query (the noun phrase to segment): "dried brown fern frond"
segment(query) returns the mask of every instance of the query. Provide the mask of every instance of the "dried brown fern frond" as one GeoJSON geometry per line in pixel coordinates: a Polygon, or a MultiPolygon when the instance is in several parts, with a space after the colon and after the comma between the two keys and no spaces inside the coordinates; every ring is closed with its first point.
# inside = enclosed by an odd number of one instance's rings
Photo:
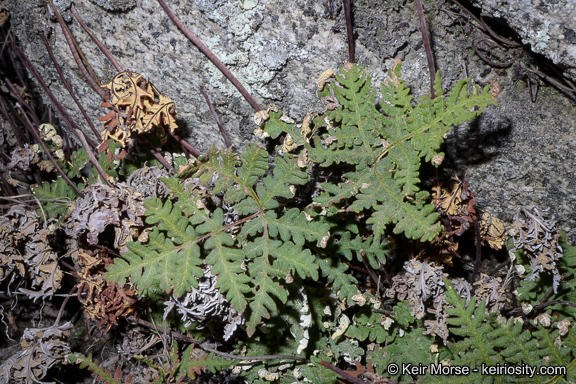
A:
{"type": "Polygon", "coordinates": [[[171,99],[161,94],[155,86],[146,79],[143,75],[127,71],[119,74],[109,83],[102,85],[105,91],[103,107],[112,109],[108,114],[99,119],[105,123],[105,128],[101,133],[104,142],[112,138],[124,147],[133,143],[133,135],[156,132],[162,143],[166,141],[166,128],[173,134],[177,128],[175,106],[171,99]]]}

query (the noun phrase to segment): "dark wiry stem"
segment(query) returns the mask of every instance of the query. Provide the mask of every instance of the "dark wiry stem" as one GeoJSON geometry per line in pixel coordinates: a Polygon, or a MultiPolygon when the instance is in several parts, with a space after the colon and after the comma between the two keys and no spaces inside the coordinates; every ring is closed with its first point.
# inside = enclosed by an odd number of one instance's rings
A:
{"type": "Polygon", "coordinates": [[[570,302],[571,301],[559,300],[551,300],[553,301],[549,301],[539,304],[532,309],[536,311],[552,305],[559,304],[569,306],[573,308],[576,308],[576,303],[570,302]]]}
{"type": "Polygon", "coordinates": [[[348,53],[349,59],[347,60],[351,63],[355,63],[355,48],[353,35],[353,31],[352,18],[349,4],[349,0],[343,0],[344,11],[346,22],[347,29],[348,47],[348,53]]]}
{"type": "Polygon", "coordinates": [[[54,324],[56,326],[58,326],[61,318],[64,312],[64,310],[69,299],[74,293],[77,289],[77,287],[74,287],[65,298],[61,306],[54,324]]]}
{"type": "Polygon", "coordinates": [[[214,107],[209,98],[207,93],[202,85],[200,85],[200,89],[208,105],[209,109],[213,116],[217,125],[218,125],[220,131],[225,143],[226,148],[229,148],[231,145],[223,126],[216,112],[214,107]]]}
{"type": "Polygon", "coordinates": [[[73,99],[88,123],[96,137],[100,137],[100,133],[97,130],[88,116],[85,110],[71,88],[64,76],[59,65],[58,64],[49,44],[46,38],[42,32],[40,36],[43,42],[46,47],[50,57],[64,85],[73,99]]]}
{"type": "Polygon", "coordinates": [[[174,132],[174,133],[169,130],[166,131],[183,147],[190,152],[193,156],[197,157],[201,156],[201,153],[191,145],[178,135],[174,132]]]}
{"type": "MultiPolygon", "coordinates": [[[[60,115],[65,122],[72,130],[75,134],[75,130],[80,130],[78,127],[66,112],[60,104],[47,86],[30,61],[23,51],[19,47],[15,47],[16,52],[22,61],[30,72],[37,80],[41,87],[47,95],[54,106],[57,110],[60,115]]],[[[95,148],[96,146],[91,140],[87,139],[88,143],[95,148]]]]}
{"type": "Polygon", "coordinates": [[[169,8],[163,0],[157,0],[169,17],[184,34],[199,48],[202,53],[208,57],[232,83],[256,111],[263,110],[238,80],[226,67],[192,32],[188,29],[183,24],[169,8]]]}
{"type": "Polygon", "coordinates": [[[140,135],[139,138],[153,155],[158,161],[166,167],[169,171],[170,172],[174,174],[178,174],[175,170],[162,156],[153,146],[143,135],[140,135]]]}
{"type": "Polygon", "coordinates": [[[50,4],[56,15],[66,40],[68,44],[72,54],[80,70],[83,74],[85,78],[96,93],[97,92],[104,99],[105,92],[99,86],[95,81],[93,77],[89,74],[81,60],[76,49],[65,23],[55,6],[54,6],[50,0],[50,4]]]}
{"type": "Polygon", "coordinates": [[[430,77],[431,99],[435,98],[434,82],[435,78],[436,72],[434,61],[427,29],[424,17],[424,14],[422,5],[421,0],[416,0],[416,5],[418,12],[420,27],[424,45],[426,51],[426,55],[430,73],[430,77]]]}
{"type": "Polygon", "coordinates": [[[94,42],[109,60],[119,73],[124,71],[109,51],[97,38],[94,34],[88,27],[81,18],[77,12],[75,7],[73,3],[71,5],[71,11],[84,30],[85,30],[94,42]]]}
{"type": "Polygon", "coordinates": [[[343,377],[348,381],[355,384],[363,384],[367,383],[365,381],[353,376],[341,369],[325,361],[321,361],[320,364],[321,365],[337,373],[343,377]]]}
{"type": "MultiPolygon", "coordinates": [[[[216,355],[229,359],[238,360],[274,360],[279,359],[300,361],[307,363],[311,362],[308,359],[296,356],[284,355],[275,355],[253,356],[236,355],[219,351],[215,349],[208,347],[205,342],[193,338],[172,330],[166,330],[173,338],[178,339],[190,344],[195,344],[205,351],[212,352],[216,355]]],[[[131,316],[127,319],[130,323],[144,326],[150,329],[157,329],[154,324],[145,320],[136,318],[131,316]]]]}
{"type": "Polygon", "coordinates": [[[22,147],[23,145],[23,141],[21,137],[20,136],[20,130],[16,127],[15,123],[9,114],[5,104],[4,99],[0,97],[0,109],[6,121],[8,122],[17,141],[19,146],[22,147]]]}
{"type": "Polygon", "coordinates": [[[482,239],[481,238],[480,227],[477,218],[473,217],[473,224],[475,233],[476,241],[476,256],[473,273],[471,278],[471,282],[469,283],[474,283],[477,277],[479,271],[481,259],[481,243],[482,239]]]}
{"type": "Polygon", "coordinates": [[[79,139],[84,147],[86,151],[90,161],[97,171],[102,179],[103,179],[110,188],[114,187],[108,179],[108,176],[98,161],[96,157],[92,151],[87,144],[86,139],[82,131],[79,130],[75,130],[75,134],[79,139]]]}
{"type": "Polygon", "coordinates": [[[26,122],[25,126],[34,137],[36,140],[42,147],[45,153],[54,166],[56,170],[63,178],[74,190],[79,196],[84,197],[84,195],[77,187],[67,176],[63,171],[58,165],[48,149],[45,144],[36,131],[33,125],[28,118],[21,106],[17,105],[16,108],[20,110],[26,122]]]}

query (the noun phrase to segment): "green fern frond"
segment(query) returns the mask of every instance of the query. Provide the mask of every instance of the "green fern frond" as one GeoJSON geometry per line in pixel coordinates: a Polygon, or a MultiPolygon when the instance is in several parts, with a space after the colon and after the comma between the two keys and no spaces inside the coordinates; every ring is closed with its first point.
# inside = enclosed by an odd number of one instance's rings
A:
{"type": "Polygon", "coordinates": [[[81,176],[81,172],[89,162],[89,158],[86,150],[82,147],[73,152],[70,156],[70,161],[67,165],[66,175],[70,178],[75,178],[81,176]]]}
{"type": "Polygon", "coordinates": [[[368,340],[371,342],[382,343],[391,338],[392,333],[387,331],[381,323],[386,316],[377,312],[373,312],[371,308],[366,307],[354,315],[353,324],[346,330],[346,335],[357,340],[362,341],[368,340]]]}
{"type": "Polygon", "coordinates": [[[251,276],[254,288],[254,296],[249,304],[251,312],[250,319],[247,323],[247,332],[250,337],[255,332],[256,326],[260,324],[263,318],[270,319],[270,311],[277,312],[277,307],[274,297],[284,304],[287,300],[287,295],[284,289],[277,280],[279,279],[272,280],[272,277],[287,273],[272,266],[270,260],[271,254],[275,249],[278,244],[270,241],[269,239],[262,237],[245,247],[245,254],[254,261],[249,265],[249,275],[251,276]]]}
{"type": "Polygon", "coordinates": [[[445,309],[450,316],[445,320],[449,326],[450,333],[464,338],[456,343],[450,344],[450,348],[455,357],[455,361],[460,365],[478,366],[481,364],[492,365],[502,361],[487,338],[491,328],[485,320],[485,302],[481,301],[476,307],[476,301],[473,297],[466,306],[466,299],[461,298],[448,280],[446,280],[446,301],[454,307],[445,309]]]}
{"type": "Polygon", "coordinates": [[[328,256],[322,257],[321,256],[316,258],[316,262],[321,272],[322,276],[326,278],[328,284],[332,287],[333,292],[337,293],[339,298],[350,300],[358,291],[357,287],[358,281],[352,274],[344,273],[349,269],[346,264],[341,262],[339,257],[334,256],[338,254],[333,254],[328,256]]]}
{"type": "MultiPolygon", "coordinates": [[[[432,205],[427,203],[429,195],[420,191],[419,173],[421,160],[430,161],[442,155],[439,151],[445,135],[451,127],[477,116],[489,103],[495,103],[487,87],[479,94],[468,94],[467,89],[470,80],[460,81],[452,90],[447,98],[441,93],[434,99],[425,96],[417,106],[412,106],[412,98],[400,77],[400,64],[390,71],[390,77],[382,87],[381,113],[376,106],[376,97],[369,78],[361,66],[354,65],[340,68],[341,75],[330,86],[339,107],[326,114],[335,126],[333,130],[329,128],[320,136],[315,138],[309,152],[310,159],[324,167],[340,164],[347,164],[355,169],[343,175],[344,181],[337,184],[322,183],[326,192],[314,200],[323,205],[336,204],[346,199],[350,200],[349,210],[356,212],[374,209],[374,213],[368,221],[377,236],[383,233],[388,225],[394,224],[394,233],[405,233],[407,237],[427,241],[432,239],[441,231],[437,216],[432,205]]],[[[441,81],[437,75],[435,89],[441,89],[441,81]]],[[[329,94],[328,86],[323,92],[329,94]]]]}
{"type": "MultiPolygon", "coordinates": [[[[40,201],[47,218],[48,219],[54,218],[60,216],[64,216],[67,212],[69,204],[77,197],[77,194],[72,187],[68,185],[64,178],[58,177],[55,182],[45,182],[38,186],[31,187],[34,194],[40,201]]],[[[40,213],[40,217],[44,218],[44,216],[40,213]]]]}
{"type": "Polygon", "coordinates": [[[239,167],[237,172],[238,176],[237,184],[226,192],[224,198],[228,204],[233,204],[239,201],[248,195],[250,191],[249,188],[251,189],[261,176],[263,176],[268,168],[268,153],[260,146],[254,143],[249,143],[241,158],[242,166],[239,167]]]}
{"type": "Polygon", "coordinates": [[[216,283],[216,287],[225,295],[227,299],[238,312],[243,312],[247,306],[246,294],[251,291],[250,283],[250,278],[246,274],[242,264],[244,260],[244,253],[239,249],[235,248],[235,242],[231,235],[225,232],[220,230],[223,226],[224,217],[223,212],[219,207],[214,213],[211,220],[207,223],[211,225],[198,226],[198,230],[202,233],[214,232],[205,243],[205,249],[211,251],[206,258],[206,263],[212,266],[211,273],[218,276],[216,283]]]}
{"type": "Polygon", "coordinates": [[[492,345],[499,350],[500,355],[508,362],[517,364],[526,363],[531,366],[536,366],[537,360],[533,353],[538,347],[537,340],[533,338],[529,331],[523,329],[523,321],[516,322],[512,320],[511,321],[497,320],[494,318],[491,320],[493,329],[488,334],[489,339],[492,340],[492,345]]]}
{"type": "Polygon", "coordinates": [[[290,189],[290,185],[302,185],[309,181],[309,175],[299,166],[295,157],[278,157],[274,160],[275,166],[273,175],[268,175],[263,178],[263,184],[259,184],[256,189],[258,194],[259,202],[263,209],[272,209],[279,206],[276,198],[283,198],[288,199],[294,197],[293,193],[290,189]]]}
{"type": "Polygon", "coordinates": [[[132,242],[127,244],[130,251],[121,258],[116,258],[114,264],[109,266],[106,276],[108,280],[117,282],[121,286],[126,283],[128,279],[137,286],[140,291],[150,294],[162,292],[172,292],[179,297],[194,287],[198,287],[197,279],[203,276],[202,269],[198,266],[202,265],[198,243],[193,230],[187,231],[189,238],[182,244],[175,244],[155,227],[149,234],[149,239],[147,243],[132,242]]]}
{"type": "Polygon", "coordinates": [[[189,345],[182,353],[182,359],[178,367],[178,372],[180,377],[186,375],[192,380],[203,373],[208,372],[217,373],[230,367],[230,366],[236,362],[232,360],[227,360],[219,356],[217,356],[212,352],[206,354],[201,357],[194,357],[194,351],[195,345],[189,345]]]}
{"type": "MultiPolygon", "coordinates": [[[[537,330],[532,332],[525,328],[523,321],[515,322],[513,318],[507,320],[498,316],[496,312],[486,315],[483,301],[476,306],[474,298],[466,307],[466,300],[458,295],[449,282],[447,282],[446,301],[455,308],[445,308],[451,317],[446,320],[449,326],[450,333],[461,337],[461,339],[448,345],[448,349],[455,365],[464,365],[478,368],[483,364],[487,366],[501,365],[513,365],[520,366],[524,364],[537,370],[545,366],[567,367],[566,375],[558,376],[551,380],[555,382],[559,380],[563,382],[567,378],[573,378],[576,373],[576,353],[573,347],[576,346],[576,327],[565,331],[566,335],[561,336],[559,322],[544,326],[538,323],[537,330]]],[[[495,382],[550,382],[551,376],[537,374],[533,377],[519,376],[494,376],[495,382]]],[[[438,382],[439,378],[427,377],[426,382],[438,382]]]]}

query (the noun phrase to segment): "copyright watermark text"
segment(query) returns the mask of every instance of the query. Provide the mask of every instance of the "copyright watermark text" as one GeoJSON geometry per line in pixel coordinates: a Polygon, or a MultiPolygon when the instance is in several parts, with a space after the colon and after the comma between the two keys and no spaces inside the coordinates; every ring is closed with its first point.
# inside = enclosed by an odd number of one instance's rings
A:
{"type": "Polygon", "coordinates": [[[387,366],[386,370],[389,375],[395,375],[399,373],[403,375],[422,376],[428,374],[436,376],[465,376],[474,373],[478,373],[488,376],[504,375],[523,376],[531,378],[538,375],[566,375],[568,369],[564,366],[547,366],[535,367],[527,364],[515,365],[501,364],[489,365],[483,364],[479,367],[457,366],[441,364],[432,364],[428,365],[420,364],[399,364],[392,363],[387,366]]]}

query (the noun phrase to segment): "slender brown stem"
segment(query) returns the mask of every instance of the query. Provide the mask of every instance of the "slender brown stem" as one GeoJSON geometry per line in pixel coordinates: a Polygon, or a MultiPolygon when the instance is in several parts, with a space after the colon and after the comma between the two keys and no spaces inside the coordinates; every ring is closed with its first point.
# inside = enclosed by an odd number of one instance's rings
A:
{"type": "Polygon", "coordinates": [[[219,129],[223,137],[226,148],[229,148],[231,145],[223,126],[216,112],[214,107],[209,98],[207,93],[202,85],[200,85],[200,89],[208,105],[209,109],[212,114],[219,129]]]}
{"type": "Polygon", "coordinates": [[[365,381],[353,376],[341,369],[325,361],[321,361],[320,364],[321,365],[337,373],[343,377],[348,381],[355,384],[366,384],[366,382],[365,381]]]}
{"type": "Polygon", "coordinates": [[[50,0],[50,4],[56,15],[61,28],[70,50],[80,70],[92,88],[96,92],[103,98],[104,98],[105,93],[95,81],[93,77],[89,74],[87,70],[79,56],[71,35],[64,21],[56,8],[50,0]]]}
{"type": "Polygon", "coordinates": [[[44,142],[36,131],[33,125],[20,105],[17,105],[16,108],[20,110],[26,122],[25,126],[34,137],[36,140],[42,147],[45,153],[54,166],[56,170],[63,178],[74,190],[79,196],[84,197],[84,195],[77,187],[67,176],[63,171],[58,165],[50,152],[46,146],[44,142]]]}
{"type": "Polygon", "coordinates": [[[554,292],[554,287],[550,287],[546,294],[544,295],[540,301],[540,305],[548,301],[547,300],[551,297],[554,292]]]}
{"type": "Polygon", "coordinates": [[[157,0],[168,16],[176,25],[200,50],[203,54],[207,56],[210,61],[220,69],[220,70],[232,83],[256,111],[263,110],[238,80],[214,54],[183,24],[169,8],[163,0],[157,0]]]}
{"type": "Polygon", "coordinates": [[[40,36],[43,42],[46,47],[50,57],[64,85],[71,96],[80,110],[95,136],[99,138],[100,134],[93,124],[91,120],[88,116],[85,110],[73,91],[65,78],[48,42],[46,38],[43,33],[40,33],[40,36]]]}
{"type": "Polygon", "coordinates": [[[349,59],[347,60],[351,63],[355,63],[355,47],[353,33],[353,29],[352,18],[350,9],[349,0],[343,0],[344,13],[346,22],[347,29],[348,47],[348,53],[349,59]]]}
{"type": "MultiPolygon", "coordinates": [[[[18,55],[29,71],[37,80],[39,84],[44,91],[47,95],[54,106],[57,110],[60,115],[65,122],[72,130],[76,134],[75,130],[80,130],[78,127],[63,108],[52,93],[25,54],[20,48],[16,46],[15,50],[18,55]]],[[[87,141],[91,146],[95,148],[96,144],[87,138],[87,141]]]]}
{"type": "MultiPolygon", "coordinates": [[[[222,352],[208,346],[202,341],[182,334],[176,331],[170,330],[166,331],[174,338],[190,344],[196,344],[202,349],[228,359],[237,360],[275,360],[279,359],[300,361],[307,363],[311,362],[308,359],[300,357],[287,355],[272,355],[250,356],[238,355],[222,352]]],[[[156,329],[156,326],[152,323],[145,320],[136,318],[132,316],[127,319],[130,323],[144,326],[150,329],[156,329]]]]}
{"type": "Polygon", "coordinates": [[[101,43],[94,34],[84,22],[78,13],[73,2],[70,9],[76,19],[82,27],[88,34],[94,42],[109,60],[118,72],[125,72],[122,68],[106,47],[106,46],[101,43]]]}
{"type": "Polygon", "coordinates": [[[169,170],[169,172],[173,173],[174,174],[178,174],[175,170],[153,146],[143,135],[140,135],[139,138],[153,155],[161,164],[165,166],[165,168],[169,170]]]}
{"type": "Polygon", "coordinates": [[[86,151],[90,161],[97,171],[102,179],[103,179],[110,188],[114,187],[108,179],[109,175],[106,174],[106,173],[98,161],[96,157],[88,145],[86,141],[86,137],[84,136],[83,132],[78,129],[74,132],[79,139],[84,147],[86,151]]]}
{"type": "Polygon", "coordinates": [[[536,311],[552,305],[559,304],[569,306],[575,308],[576,308],[576,303],[571,302],[563,300],[552,300],[539,304],[533,308],[536,311]]]}
{"type": "Polygon", "coordinates": [[[174,133],[169,130],[166,131],[183,147],[190,152],[193,156],[197,157],[201,156],[201,153],[191,145],[178,135],[174,132],[174,133]]]}
{"type": "Polygon", "coordinates": [[[91,73],[93,80],[94,78],[99,87],[100,86],[100,82],[96,74],[90,65],[88,61],[84,55],[80,47],[76,41],[73,37],[71,32],[67,25],[63,20],[59,13],[55,8],[52,2],[52,0],[48,0],[52,8],[59,19],[60,25],[64,27],[68,33],[71,38],[73,44],[82,61],[90,73],[91,73]]]}
{"type": "MultiPolygon", "coordinates": [[[[535,69],[528,68],[521,62],[520,64],[521,68],[525,70],[533,73],[537,75],[547,81],[551,83],[551,84],[567,94],[570,98],[574,100],[574,96],[576,92],[575,88],[565,86],[551,77],[535,69]]],[[[534,98],[533,102],[536,100],[534,98]]],[[[573,84],[568,84],[571,85],[573,84]]]]}
{"type": "Polygon", "coordinates": [[[476,257],[475,261],[474,268],[471,278],[471,283],[473,284],[476,280],[479,271],[481,259],[481,238],[480,227],[477,218],[473,217],[473,224],[475,233],[476,241],[476,257]]]}
{"type": "Polygon", "coordinates": [[[485,16],[490,16],[486,14],[481,14],[480,16],[482,25],[489,34],[494,38],[502,43],[507,45],[511,47],[519,47],[523,46],[523,44],[518,42],[513,41],[505,38],[499,35],[490,28],[484,20],[485,16]]]}
{"type": "Polygon", "coordinates": [[[23,141],[20,135],[21,134],[20,130],[16,127],[14,120],[10,116],[3,98],[0,97],[0,109],[6,121],[8,122],[17,141],[19,146],[22,147],[23,145],[23,141]]]}
{"type": "Polygon", "coordinates": [[[432,52],[428,33],[425,21],[423,9],[422,5],[421,0],[416,0],[416,5],[418,12],[419,20],[420,24],[420,28],[426,53],[427,60],[430,73],[430,77],[431,99],[435,98],[434,82],[435,80],[436,71],[432,52]]]}
{"type": "Polygon", "coordinates": [[[503,63],[491,60],[482,53],[480,49],[475,42],[480,41],[489,41],[486,39],[477,39],[479,40],[474,40],[471,45],[476,54],[485,62],[491,66],[493,67],[500,68],[504,68],[508,67],[513,64],[513,61],[505,62],[503,63]]]}
{"type": "Polygon", "coordinates": [[[65,298],[61,306],[55,321],[54,325],[57,326],[59,325],[59,322],[62,316],[67,303],[68,303],[69,299],[74,293],[77,289],[77,287],[73,287],[71,291],[69,293],[65,298]]]}

